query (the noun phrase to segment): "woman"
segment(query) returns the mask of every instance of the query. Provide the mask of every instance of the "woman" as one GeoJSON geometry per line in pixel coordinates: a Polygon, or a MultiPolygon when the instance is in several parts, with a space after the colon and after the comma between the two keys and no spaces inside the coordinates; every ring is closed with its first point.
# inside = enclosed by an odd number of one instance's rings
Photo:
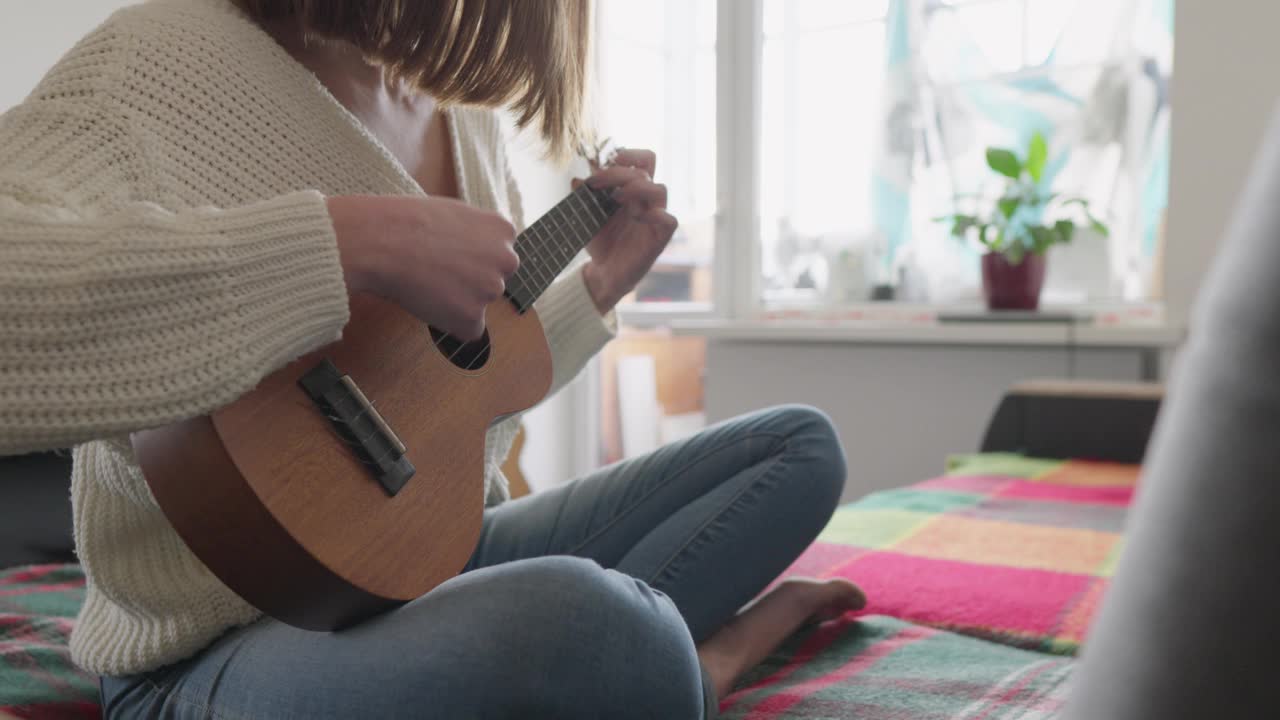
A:
{"type": "MultiPolygon", "coordinates": [[[[492,107],[509,105],[523,124],[536,124],[557,158],[588,137],[582,116],[589,16],[585,0],[550,2],[328,0],[159,0],[120,12],[71,50],[27,100],[0,119],[0,453],[15,453],[77,444],[72,486],[78,552],[90,582],[72,642],[74,660],[102,677],[108,717],[708,717],[735,680],[800,624],[861,606],[862,596],[850,583],[786,582],[738,613],[812,541],[832,511],[844,480],[843,457],[829,422],[813,409],[781,408],[729,421],[697,436],[530,498],[509,502],[498,466],[510,447],[515,421],[496,425],[487,437],[486,505],[481,540],[465,573],[412,603],[341,633],[310,633],[267,619],[225,587],[188,551],[151,499],[129,445],[129,432],[207,413],[235,399],[283,363],[337,339],[347,321],[349,294],[371,292],[390,298],[433,325],[468,338],[481,334],[485,308],[518,265],[512,246],[521,211],[492,107]]],[[[537,303],[555,361],[553,391],[572,378],[612,335],[613,307],[643,276],[676,229],[650,151],[627,150],[587,182],[611,190],[625,209],[591,241],[589,262],[557,281],[537,303]]]]}

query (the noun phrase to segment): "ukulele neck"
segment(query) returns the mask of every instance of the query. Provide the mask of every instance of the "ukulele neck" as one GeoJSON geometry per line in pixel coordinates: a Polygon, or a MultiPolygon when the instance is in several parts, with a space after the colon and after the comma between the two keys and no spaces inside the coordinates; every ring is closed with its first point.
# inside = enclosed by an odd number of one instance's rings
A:
{"type": "Polygon", "coordinates": [[[559,275],[607,222],[619,206],[606,190],[593,189],[584,183],[540,218],[517,237],[515,247],[520,263],[519,270],[508,280],[506,295],[522,314],[545,292],[559,275]]]}

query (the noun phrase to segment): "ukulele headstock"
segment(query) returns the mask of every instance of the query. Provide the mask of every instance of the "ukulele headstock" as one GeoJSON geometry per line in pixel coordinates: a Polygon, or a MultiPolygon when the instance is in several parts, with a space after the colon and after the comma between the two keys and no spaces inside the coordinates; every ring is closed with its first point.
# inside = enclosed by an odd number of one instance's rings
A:
{"type": "Polygon", "coordinates": [[[606,137],[593,145],[584,143],[579,146],[578,153],[590,166],[593,172],[608,166],[613,162],[619,149],[611,138],[606,137]]]}

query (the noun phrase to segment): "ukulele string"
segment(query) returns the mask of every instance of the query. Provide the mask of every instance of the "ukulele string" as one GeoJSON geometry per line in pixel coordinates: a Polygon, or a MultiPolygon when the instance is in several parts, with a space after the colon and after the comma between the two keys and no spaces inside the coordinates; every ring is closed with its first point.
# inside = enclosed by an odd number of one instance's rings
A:
{"type": "MultiPolygon", "coordinates": [[[[529,239],[527,243],[526,258],[534,260],[534,264],[525,264],[524,267],[536,268],[545,266],[546,260],[540,253],[537,245],[538,237],[534,230],[536,224],[526,230],[529,239]]],[[[464,369],[470,371],[477,367],[476,363],[485,357],[491,348],[492,340],[487,335],[484,347],[474,354],[471,360],[464,369]]],[[[540,277],[536,274],[533,279],[537,284],[543,286],[543,291],[553,282],[555,278],[540,277]]],[[[447,358],[450,363],[464,350],[468,348],[466,343],[460,345],[447,358]]],[[[527,290],[527,285],[522,279],[519,290],[527,290]]]]}
{"type": "MultiPolygon", "coordinates": [[[[585,184],[580,188],[572,193],[552,211],[568,206],[568,212],[572,214],[572,219],[567,219],[564,210],[560,210],[561,222],[549,231],[552,240],[564,241],[568,247],[572,247],[574,239],[565,235],[564,226],[574,222],[583,229],[588,236],[592,236],[610,220],[611,214],[600,205],[599,200],[585,184]],[[603,220],[595,218],[593,214],[588,213],[589,217],[600,225],[594,231],[581,217],[573,207],[569,200],[576,196],[586,209],[594,205],[603,216],[603,220]],[[585,194],[591,197],[591,206],[580,195],[585,194]]],[[[532,241],[529,255],[539,263],[546,263],[546,258],[541,255],[536,241],[545,242],[545,238],[540,239],[534,230],[539,224],[535,223],[527,229],[522,235],[528,234],[532,241]]],[[[475,370],[477,362],[484,358],[491,348],[491,340],[487,340],[483,348],[477,352],[464,370],[475,370]]],[[[467,347],[467,343],[460,343],[458,347],[446,358],[451,362],[467,347]]],[[[443,332],[441,339],[434,344],[438,351],[440,345],[452,336],[443,332]]],[[[555,278],[534,278],[539,282],[549,285],[555,278]]],[[[574,259],[570,257],[564,262],[571,263],[574,259]]],[[[526,289],[522,282],[522,289],[526,289]]]]}
{"type": "MultiPolygon", "coordinates": [[[[606,137],[593,146],[583,142],[577,149],[578,155],[587,161],[593,171],[612,165],[617,156],[619,150],[610,137],[606,137]]],[[[601,204],[593,189],[584,183],[557,206],[565,205],[570,197],[578,196],[584,207],[591,207],[581,198],[581,194],[589,195],[596,209],[600,211],[603,216],[600,227],[607,223],[612,213],[606,210],[601,204]]],[[[491,348],[491,340],[475,356],[465,369],[473,371],[476,362],[485,357],[491,348]]],[[[433,343],[436,350],[440,351],[441,344],[453,338],[449,333],[441,333],[441,338],[433,343]]],[[[533,246],[524,248],[532,251],[532,257],[540,262],[546,260],[538,255],[537,242],[525,244],[533,246]]],[[[535,230],[539,222],[535,222],[520,235],[528,234],[534,241],[538,240],[535,230]]],[[[454,358],[468,344],[458,341],[460,346],[447,357],[451,363],[454,358]]],[[[537,282],[544,283],[549,286],[555,279],[533,277],[537,282]]],[[[528,289],[524,279],[520,278],[521,290],[528,289]]],[[[588,234],[593,235],[598,229],[588,234]]],[[[568,258],[568,262],[572,262],[572,258],[568,258]]],[[[548,215],[557,208],[553,208],[548,215]]]]}
{"type": "MultiPolygon", "coordinates": [[[[556,208],[559,213],[559,224],[554,224],[546,232],[552,242],[547,253],[567,267],[578,254],[567,249],[579,243],[584,245],[611,220],[613,213],[602,205],[597,191],[584,184],[556,208]],[[582,237],[574,238],[568,235],[570,225],[575,223],[582,232],[582,237]],[[574,207],[573,198],[582,206],[582,214],[574,207]],[[590,212],[593,206],[596,212],[590,212]]],[[[548,245],[546,237],[539,238],[535,231],[536,225],[530,228],[530,238],[534,241],[531,256],[539,262],[545,262],[535,241],[548,245]]],[[[484,358],[490,347],[487,343],[466,369],[473,370],[476,362],[484,358]]],[[[554,282],[556,277],[539,279],[547,286],[554,282]]]]}
{"type": "MultiPolygon", "coordinates": [[[[348,429],[355,440],[349,439],[341,433],[334,432],[341,441],[354,448],[365,450],[367,455],[368,448],[367,443],[378,435],[375,431],[370,431],[366,436],[361,436],[352,422],[369,414],[373,409],[373,404],[372,400],[368,408],[362,407],[349,421],[343,418],[326,412],[326,416],[335,426],[340,425],[348,429]]],[[[393,450],[389,449],[380,456],[376,457],[370,454],[371,462],[361,460],[367,465],[374,466],[379,465],[385,460],[391,457],[393,450]]],[[[360,454],[356,453],[359,459],[360,454]]]]}
{"type": "MultiPolygon", "coordinates": [[[[321,409],[322,415],[329,420],[328,430],[342,443],[357,449],[366,449],[363,443],[376,436],[373,432],[366,436],[361,436],[348,420],[321,409]],[[338,431],[338,427],[348,428],[355,441],[338,431]]],[[[363,464],[374,467],[374,463],[378,463],[391,456],[393,451],[389,450],[380,457],[369,456],[373,461],[372,463],[364,458],[360,453],[355,453],[358,460],[363,464]]],[[[294,404],[298,407],[313,410],[318,406],[313,402],[295,400],[294,404]]],[[[371,400],[369,409],[361,408],[351,420],[357,420],[367,414],[376,403],[371,400]]]]}
{"type": "MultiPolygon", "coordinates": [[[[491,347],[492,340],[488,338],[483,348],[476,353],[464,369],[470,371],[476,369],[478,363],[485,358],[491,347]]],[[[573,243],[572,238],[566,238],[560,228],[554,228],[550,232],[553,241],[557,239],[565,241],[571,247],[573,243]]],[[[546,263],[546,258],[541,255],[536,245],[531,248],[530,257],[540,263],[546,263]]],[[[461,345],[447,358],[451,363],[457,355],[466,349],[466,345],[461,345]]],[[[545,286],[549,286],[556,278],[535,278],[545,286]]],[[[573,257],[566,258],[557,258],[558,262],[563,261],[566,265],[572,263],[573,257]]],[[[537,235],[531,233],[530,237],[534,240],[538,240],[537,235]]],[[[549,254],[555,255],[548,250],[549,254]]]]}
{"type": "MultiPolygon", "coordinates": [[[[546,237],[541,236],[542,224],[539,220],[520,234],[524,240],[522,249],[525,251],[526,259],[522,266],[533,273],[531,278],[535,286],[543,288],[535,294],[539,295],[556,280],[538,272],[538,269],[548,266],[547,257],[543,255],[543,247],[547,242],[546,237]]],[[[465,369],[472,370],[491,348],[491,338],[480,351],[476,353],[465,369]]],[[[462,345],[448,357],[450,362],[466,347],[462,345]]],[[[568,197],[573,197],[576,192],[570,195],[547,215],[562,207],[568,203],[568,197]]],[[[525,290],[529,287],[524,277],[520,279],[520,290],[525,290]]]]}
{"type": "MultiPolygon", "coordinates": [[[[615,161],[619,149],[610,138],[606,137],[593,146],[583,143],[577,149],[579,156],[587,161],[593,171],[609,166],[615,161]]],[[[593,231],[588,228],[588,235],[592,236],[611,219],[612,213],[602,206],[595,190],[584,182],[551,211],[547,215],[564,205],[569,205],[568,200],[576,195],[585,208],[595,207],[603,216],[598,227],[593,231]],[[581,198],[584,193],[592,200],[590,204],[581,198]]],[[[537,244],[538,239],[535,230],[539,223],[535,222],[524,231],[520,236],[528,235],[535,242],[525,243],[533,258],[541,263],[546,259],[539,256],[537,244]]],[[[475,370],[475,363],[484,358],[491,348],[491,341],[487,341],[485,345],[473,358],[465,370],[475,370]]],[[[433,343],[435,349],[441,353],[440,346],[448,340],[457,340],[448,333],[441,333],[441,338],[433,343]]],[[[469,344],[458,341],[459,347],[447,357],[450,362],[469,344]]],[[[535,276],[534,280],[549,286],[556,278],[539,278],[535,276]]],[[[524,279],[520,278],[520,290],[528,289],[524,279]]],[[[570,264],[574,258],[567,258],[566,262],[570,264]]]]}
{"type": "MultiPolygon", "coordinates": [[[[523,245],[526,252],[526,257],[531,257],[539,263],[545,262],[544,258],[539,255],[537,245],[537,236],[535,230],[537,224],[536,222],[520,234],[522,238],[527,236],[528,240],[523,245]]],[[[433,343],[436,350],[444,354],[440,346],[449,341],[458,342],[458,347],[446,357],[450,363],[470,344],[456,339],[452,334],[442,332],[440,338],[433,343]]],[[[491,340],[475,355],[475,357],[465,369],[470,370],[474,369],[475,363],[491,349],[491,340]]],[[[528,289],[528,283],[525,278],[519,277],[519,269],[513,279],[519,280],[518,292],[528,289]]],[[[531,278],[535,283],[549,283],[547,279],[535,276],[531,278]]],[[[538,267],[538,265],[522,264],[522,268],[538,267]]]]}

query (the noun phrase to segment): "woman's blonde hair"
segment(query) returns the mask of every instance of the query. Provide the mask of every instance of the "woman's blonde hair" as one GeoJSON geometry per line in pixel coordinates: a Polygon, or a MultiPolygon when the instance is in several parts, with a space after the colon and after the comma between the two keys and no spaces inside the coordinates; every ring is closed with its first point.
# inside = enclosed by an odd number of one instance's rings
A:
{"type": "Polygon", "coordinates": [[[442,103],[495,106],[504,105],[514,109],[519,127],[537,124],[552,157],[561,159],[591,142],[585,115],[590,29],[590,0],[237,0],[241,7],[262,22],[296,17],[308,36],[350,42],[371,61],[383,65],[395,76],[420,88],[442,103]]]}

